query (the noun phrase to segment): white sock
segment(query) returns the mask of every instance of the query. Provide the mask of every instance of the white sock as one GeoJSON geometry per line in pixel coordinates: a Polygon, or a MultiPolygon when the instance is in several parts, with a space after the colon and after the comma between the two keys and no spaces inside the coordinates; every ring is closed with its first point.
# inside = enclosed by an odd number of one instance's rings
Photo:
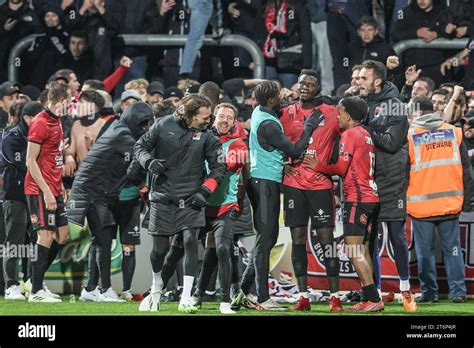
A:
{"type": "Polygon", "coordinates": [[[336,293],[330,293],[330,297],[340,298],[339,297],[339,293],[338,292],[336,293]]]}
{"type": "Polygon", "coordinates": [[[163,285],[163,281],[161,275],[162,272],[161,271],[156,273],[154,272],[152,272],[153,276],[152,282],[152,286],[161,290],[163,285]]]}
{"type": "Polygon", "coordinates": [[[309,298],[308,292],[301,292],[299,293],[300,297],[307,298],[305,299],[309,298]]]}
{"type": "Polygon", "coordinates": [[[401,280],[400,278],[400,291],[409,291],[410,289],[410,284],[408,279],[406,280],[401,280]]]}
{"type": "Polygon", "coordinates": [[[182,299],[186,299],[191,297],[191,293],[193,285],[194,279],[194,277],[192,276],[186,276],[186,274],[183,278],[183,288],[182,299]]]}

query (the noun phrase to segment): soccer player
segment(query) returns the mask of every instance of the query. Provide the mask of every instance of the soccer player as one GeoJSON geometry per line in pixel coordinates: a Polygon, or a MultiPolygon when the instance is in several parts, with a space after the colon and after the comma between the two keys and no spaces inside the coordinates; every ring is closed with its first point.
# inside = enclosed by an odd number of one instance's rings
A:
{"type": "Polygon", "coordinates": [[[29,129],[26,161],[27,171],[25,179],[25,191],[32,227],[37,234],[37,257],[32,262],[32,291],[29,297],[29,302],[61,302],[61,298],[56,298],[42,288],[45,273],[61,248],[66,242],[69,236],[68,223],[65,208],[66,195],[62,183],[64,143],[61,122],[61,117],[67,114],[71,97],[69,88],[62,84],[52,84],[49,90],[46,110],[38,114],[31,124],[29,129]]]}
{"type": "MultiPolygon", "coordinates": [[[[339,297],[339,261],[335,248],[333,232],[335,224],[335,214],[333,184],[330,176],[316,176],[316,172],[311,168],[305,167],[299,158],[292,158],[290,163],[285,169],[285,174],[283,179],[284,193],[285,225],[290,228],[292,239],[292,262],[300,293],[298,302],[292,309],[297,310],[310,310],[310,304],[307,289],[307,266],[306,243],[308,232],[308,222],[311,217],[311,228],[316,230],[318,240],[325,253],[324,262],[330,289],[330,296],[329,301],[330,311],[343,311],[339,297]]],[[[335,139],[339,137],[338,111],[336,107],[327,105],[323,97],[319,96],[320,88],[317,72],[310,70],[302,70],[298,80],[299,101],[283,109],[280,120],[283,126],[285,134],[291,141],[296,142],[300,137],[304,128],[304,122],[314,110],[321,110],[323,120],[312,134],[310,142],[304,154],[309,156],[316,155],[321,163],[326,165],[337,160],[338,150],[338,143],[335,139]],[[336,159],[331,159],[334,152],[336,159]]]]}
{"type": "MultiPolygon", "coordinates": [[[[283,134],[283,128],[277,113],[280,108],[280,91],[276,82],[266,81],[259,84],[254,90],[258,105],[252,113],[250,135],[251,176],[248,194],[253,206],[255,228],[257,237],[253,255],[253,261],[257,286],[258,300],[257,310],[281,310],[285,309],[270,298],[268,286],[269,260],[270,252],[277,240],[279,231],[280,197],[280,185],[283,180],[284,157],[299,158],[309,143],[311,135],[321,121],[321,111],[316,110],[304,122],[303,131],[299,140],[294,144],[283,134]]],[[[245,275],[242,280],[241,291],[232,302],[232,307],[237,308],[244,303],[249,292],[251,283],[245,275]]],[[[246,272],[247,276],[252,272],[246,272]]],[[[246,268],[251,269],[252,265],[246,268]]]]}
{"type": "MultiPolygon", "coordinates": [[[[379,199],[374,179],[375,159],[375,150],[370,134],[359,124],[366,118],[368,111],[368,105],[364,100],[358,97],[349,97],[341,100],[338,107],[339,111],[339,126],[343,131],[341,139],[339,159],[336,165],[324,166],[320,164],[315,167],[310,165],[318,171],[330,175],[335,174],[343,177],[344,183],[343,191],[345,200],[343,225],[345,248],[345,252],[353,265],[363,286],[365,302],[361,302],[346,310],[353,312],[376,312],[384,310],[384,305],[378,293],[373,276],[373,270],[368,242],[372,226],[377,223],[376,219],[379,206],[379,199]]],[[[311,160],[306,160],[306,164],[313,162],[315,157],[311,160]]]]}
{"type": "Polygon", "coordinates": [[[190,94],[181,100],[175,113],[165,117],[155,124],[135,145],[135,157],[145,169],[153,174],[152,184],[150,190],[150,214],[149,231],[153,236],[153,248],[150,256],[153,272],[153,281],[150,295],[144,298],[138,310],[145,311],[158,311],[163,286],[162,271],[164,259],[169,247],[169,237],[179,233],[183,235],[183,243],[185,252],[183,292],[178,310],[185,313],[195,313],[198,309],[191,304],[191,293],[195,275],[197,271],[199,230],[206,225],[204,209],[207,199],[215,190],[225,174],[226,166],[219,156],[222,152],[222,146],[218,139],[207,128],[211,120],[211,102],[208,98],[198,94],[190,94]],[[206,160],[209,168],[209,173],[205,179],[204,168],[206,160]]]}

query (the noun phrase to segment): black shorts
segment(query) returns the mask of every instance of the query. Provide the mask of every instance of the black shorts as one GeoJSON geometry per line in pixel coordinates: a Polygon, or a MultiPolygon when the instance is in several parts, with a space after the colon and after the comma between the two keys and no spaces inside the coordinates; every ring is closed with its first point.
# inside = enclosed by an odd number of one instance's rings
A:
{"type": "Polygon", "coordinates": [[[203,229],[203,233],[212,232],[214,238],[227,238],[232,240],[234,231],[235,219],[230,217],[229,218],[230,212],[216,218],[206,218],[206,225],[203,229]]]}
{"type": "Polygon", "coordinates": [[[285,226],[292,228],[302,226],[307,226],[310,216],[311,218],[311,225],[313,229],[324,228],[333,228],[335,225],[335,206],[333,190],[329,189],[323,190],[302,190],[284,185],[284,200],[285,226]]]}
{"type": "Polygon", "coordinates": [[[120,234],[120,240],[122,245],[140,245],[140,220],[141,200],[138,196],[138,198],[126,201],[120,201],[114,204],[112,208],[114,219],[116,223],[116,229],[120,234]]]}
{"type": "Polygon", "coordinates": [[[37,195],[26,195],[26,199],[30,215],[31,224],[34,231],[43,230],[54,231],[61,227],[68,225],[68,221],[64,201],[62,196],[56,197],[57,207],[56,211],[47,210],[43,195],[42,193],[37,195]]]}
{"type": "Polygon", "coordinates": [[[376,223],[378,212],[379,203],[359,203],[345,202],[344,205],[343,230],[344,236],[360,236],[364,237],[364,241],[367,241],[372,230],[373,223],[376,223]]]}

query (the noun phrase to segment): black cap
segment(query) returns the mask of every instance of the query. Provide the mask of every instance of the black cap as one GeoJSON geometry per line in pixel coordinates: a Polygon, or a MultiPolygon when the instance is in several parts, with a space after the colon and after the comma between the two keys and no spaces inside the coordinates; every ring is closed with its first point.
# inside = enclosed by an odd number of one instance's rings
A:
{"type": "Polygon", "coordinates": [[[474,110],[470,109],[472,110],[467,111],[464,117],[462,118],[461,119],[461,124],[463,124],[468,123],[470,127],[474,127],[474,110]]]}
{"type": "Polygon", "coordinates": [[[64,76],[58,75],[53,74],[49,79],[48,78],[47,84],[51,84],[50,83],[55,81],[62,80],[67,84],[69,83],[69,82],[68,78],[64,76]]]}
{"type": "Polygon", "coordinates": [[[22,88],[21,93],[27,96],[33,101],[39,100],[38,99],[41,93],[41,91],[38,87],[31,85],[27,85],[22,88]]]}
{"type": "Polygon", "coordinates": [[[186,93],[192,94],[196,94],[200,92],[199,91],[201,84],[189,84],[186,89],[186,93]]]}
{"type": "Polygon", "coordinates": [[[4,83],[0,85],[0,98],[2,98],[6,96],[10,96],[16,93],[20,93],[20,91],[19,87],[15,84],[11,82],[4,82],[4,83]]]}
{"type": "Polygon", "coordinates": [[[182,91],[178,88],[174,86],[173,87],[169,87],[164,91],[163,98],[166,99],[170,98],[171,97],[177,97],[181,99],[182,99],[184,95],[182,91]]]}
{"type": "Polygon", "coordinates": [[[35,116],[40,112],[43,110],[43,105],[35,101],[31,101],[29,102],[28,102],[24,105],[21,116],[23,116],[22,117],[26,115],[29,116],[35,116]]]}
{"type": "Polygon", "coordinates": [[[151,95],[157,93],[163,96],[164,92],[164,88],[163,84],[159,81],[152,81],[148,86],[146,90],[147,93],[151,95]]]}

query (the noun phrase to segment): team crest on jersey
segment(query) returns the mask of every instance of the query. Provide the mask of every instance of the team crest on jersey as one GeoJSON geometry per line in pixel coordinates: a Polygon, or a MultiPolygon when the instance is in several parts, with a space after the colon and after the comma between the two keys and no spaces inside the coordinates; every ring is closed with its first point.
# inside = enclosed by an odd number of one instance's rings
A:
{"type": "Polygon", "coordinates": [[[310,137],[309,142],[309,144],[312,144],[313,142],[313,137],[310,137]]]}
{"type": "Polygon", "coordinates": [[[36,214],[32,214],[30,217],[32,224],[37,224],[38,222],[38,216],[36,214]]]}

